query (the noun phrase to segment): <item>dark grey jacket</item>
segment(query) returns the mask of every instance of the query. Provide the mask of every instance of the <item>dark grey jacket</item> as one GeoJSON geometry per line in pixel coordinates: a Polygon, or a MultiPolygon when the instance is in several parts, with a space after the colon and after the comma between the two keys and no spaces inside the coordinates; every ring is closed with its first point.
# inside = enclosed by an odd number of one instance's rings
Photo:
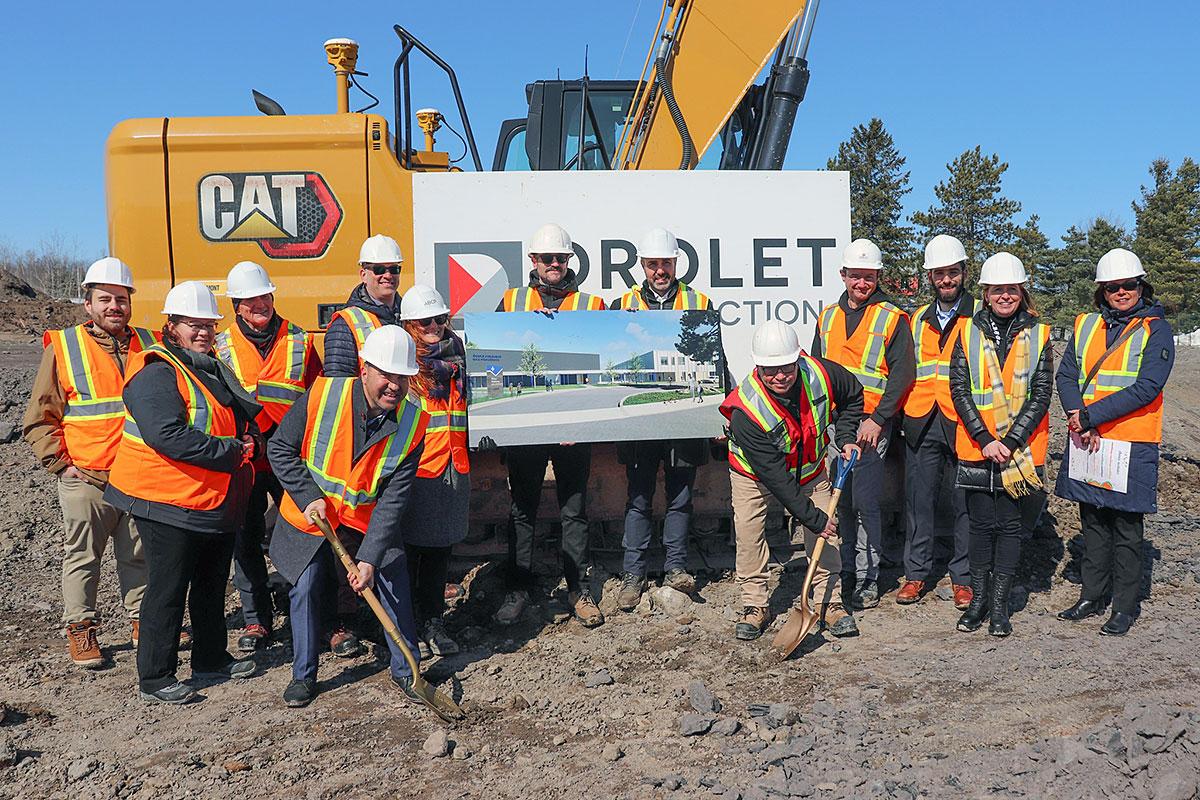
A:
{"type": "MultiPolygon", "coordinates": [[[[231,478],[227,495],[219,507],[209,510],[194,510],[129,495],[109,483],[103,498],[110,504],[133,515],[201,534],[229,534],[242,528],[254,477],[252,465],[244,462],[240,437],[247,433],[255,436],[257,447],[263,442],[254,419],[262,408],[248,396],[228,368],[215,359],[209,359],[220,371],[220,377],[200,369],[191,370],[219,404],[232,409],[235,415],[237,438],[227,439],[209,435],[189,424],[185,402],[178,389],[175,367],[164,361],[151,361],[136,374],[123,389],[122,398],[128,412],[133,417],[146,444],[165,457],[216,472],[229,473],[231,478]]],[[[166,347],[185,363],[192,364],[190,355],[167,342],[166,347]]]]}
{"type": "MultiPolygon", "coordinates": [[[[423,450],[423,442],[412,451],[391,477],[383,480],[377,501],[356,559],[380,568],[404,556],[402,524],[423,450]]],[[[267,447],[268,457],[274,474],[300,510],[323,496],[300,456],[307,421],[308,393],[297,401],[281,422],[267,447]]],[[[295,584],[324,541],[324,537],[310,534],[296,528],[280,515],[277,520],[270,547],[270,556],[277,570],[290,583],[295,584]]],[[[352,396],[354,428],[353,459],[356,463],[370,447],[397,430],[396,414],[391,411],[376,430],[368,431],[367,402],[359,381],[355,380],[352,396]]],[[[343,526],[341,532],[353,531],[343,526]]]]}
{"type": "MultiPolygon", "coordinates": [[[[1053,348],[1048,342],[1030,378],[1028,398],[1016,413],[1009,431],[1001,441],[1012,450],[1025,446],[1048,411],[1053,391],[1053,348]]],[[[982,448],[996,439],[987,428],[971,397],[969,368],[962,344],[957,342],[951,358],[950,371],[951,395],[962,426],[975,442],[982,448]]],[[[973,321],[996,348],[998,360],[1003,364],[1017,333],[1039,321],[1037,317],[1022,310],[1007,320],[994,317],[986,306],[973,316],[973,321]]],[[[990,491],[1004,491],[1000,466],[991,461],[969,461],[959,460],[956,485],[962,488],[990,491]]]]}
{"type": "MultiPolygon", "coordinates": [[[[359,373],[358,349],[352,331],[347,323],[339,317],[328,326],[324,340],[324,375],[328,377],[358,377],[359,373]]],[[[375,301],[367,292],[364,284],[360,284],[350,293],[345,306],[361,308],[375,315],[384,324],[399,324],[400,296],[398,292],[391,308],[382,305],[375,301]]]]}

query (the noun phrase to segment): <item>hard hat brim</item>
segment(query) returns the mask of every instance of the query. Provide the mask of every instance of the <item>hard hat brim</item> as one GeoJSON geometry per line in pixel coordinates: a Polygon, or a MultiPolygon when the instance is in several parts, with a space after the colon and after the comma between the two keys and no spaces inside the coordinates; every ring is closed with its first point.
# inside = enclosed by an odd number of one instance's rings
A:
{"type": "Polygon", "coordinates": [[[882,271],[884,266],[880,265],[850,264],[843,261],[840,268],[843,269],[862,269],[874,271],[882,271]]]}
{"type": "Polygon", "coordinates": [[[136,291],[134,287],[126,283],[110,281],[85,281],[80,283],[80,288],[86,290],[90,287],[96,287],[104,285],[120,286],[127,289],[131,296],[136,291]]]}
{"type": "Polygon", "coordinates": [[[384,372],[391,374],[409,377],[417,374],[419,370],[419,366],[409,367],[405,367],[402,369],[394,369],[392,365],[382,365],[378,364],[366,357],[363,357],[360,352],[360,358],[366,363],[384,372]]]}
{"type": "Polygon", "coordinates": [[[228,298],[237,300],[246,299],[250,299],[276,293],[277,287],[270,283],[264,291],[259,291],[254,293],[226,291],[225,296],[228,298]]]}
{"type": "Polygon", "coordinates": [[[754,357],[755,366],[771,367],[787,365],[798,361],[801,353],[801,348],[797,348],[793,353],[773,356],[754,357]]]}
{"type": "Polygon", "coordinates": [[[964,259],[944,264],[935,262],[925,261],[922,268],[927,271],[961,265],[967,260],[964,259]]]}
{"type": "Polygon", "coordinates": [[[224,316],[220,314],[212,315],[196,313],[185,313],[173,311],[164,308],[160,313],[168,317],[173,316],[184,317],[194,319],[217,321],[224,319],[224,316]]]}
{"type": "Polygon", "coordinates": [[[677,259],[682,255],[682,251],[676,249],[673,253],[657,252],[644,252],[639,250],[636,255],[640,259],[657,259],[668,258],[677,259]]]}
{"type": "Polygon", "coordinates": [[[448,308],[443,305],[440,310],[432,309],[425,309],[423,313],[419,316],[401,313],[400,321],[411,321],[430,318],[444,314],[448,315],[450,313],[448,308]]]}

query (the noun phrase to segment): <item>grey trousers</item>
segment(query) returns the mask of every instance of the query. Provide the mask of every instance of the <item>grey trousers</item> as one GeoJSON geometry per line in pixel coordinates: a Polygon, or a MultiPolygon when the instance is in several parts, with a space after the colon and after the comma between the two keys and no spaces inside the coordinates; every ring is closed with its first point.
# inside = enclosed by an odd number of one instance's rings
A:
{"type": "Polygon", "coordinates": [[[884,458],[891,439],[893,422],[889,421],[883,426],[877,448],[864,447],[861,456],[844,485],[838,508],[838,528],[841,539],[841,559],[844,570],[848,573],[850,565],[854,565],[854,572],[858,586],[865,580],[878,580],[882,533],[882,519],[881,504],[884,487],[884,458]]]}

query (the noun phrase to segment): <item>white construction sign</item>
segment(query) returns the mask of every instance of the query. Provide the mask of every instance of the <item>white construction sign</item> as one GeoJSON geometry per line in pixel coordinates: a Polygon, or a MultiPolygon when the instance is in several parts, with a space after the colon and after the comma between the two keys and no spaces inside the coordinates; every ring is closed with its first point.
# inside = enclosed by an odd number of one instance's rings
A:
{"type": "Polygon", "coordinates": [[[450,304],[453,313],[493,311],[507,288],[526,285],[531,267],[525,244],[540,225],[550,221],[561,225],[573,236],[575,255],[571,262],[582,290],[611,301],[645,278],[636,256],[636,243],[649,228],[664,227],[677,234],[682,252],[676,277],[711,297],[722,318],[724,348],[734,378],[740,380],[751,369],[750,343],[754,325],[775,318],[795,326],[807,350],[820,309],[838,298],[843,288],[838,272],[840,255],[850,237],[849,178],[846,172],[810,171],[644,171],[544,172],[420,174],[414,176],[415,280],[436,286],[450,304]]]}

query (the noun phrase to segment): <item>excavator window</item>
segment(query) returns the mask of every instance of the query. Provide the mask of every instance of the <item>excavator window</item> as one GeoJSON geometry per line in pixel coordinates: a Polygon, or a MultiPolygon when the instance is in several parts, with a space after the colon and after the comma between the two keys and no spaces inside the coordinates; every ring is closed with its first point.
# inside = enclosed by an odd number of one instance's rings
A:
{"type": "MultiPolygon", "coordinates": [[[[614,152],[626,118],[631,112],[632,91],[609,91],[590,88],[586,95],[590,112],[583,115],[584,146],[582,169],[609,169],[614,152]]],[[[569,89],[563,92],[562,127],[562,149],[565,169],[578,169],[581,110],[583,92],[578,89],[569,89]]]]}
{"type": "Polygon", "coordinates": [[[521,119],[506,120],[502,123],[499,140],[493,164],[493,171],[525,171],[533,169],[526,148],[526,119],[521,119]]]}

